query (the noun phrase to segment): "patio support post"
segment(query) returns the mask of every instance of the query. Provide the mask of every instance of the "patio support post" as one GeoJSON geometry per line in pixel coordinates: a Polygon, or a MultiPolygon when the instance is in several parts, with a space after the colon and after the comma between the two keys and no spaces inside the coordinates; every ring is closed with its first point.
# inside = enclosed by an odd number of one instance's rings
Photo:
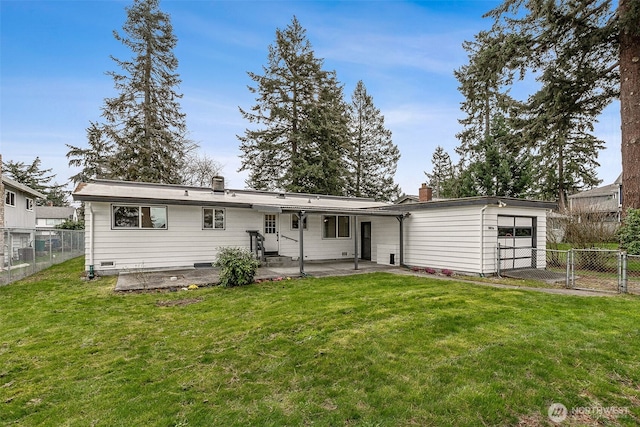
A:
{"type": "Polygon", "coordinates": [[[404,266],[404,253],[403,224],[405,217],[404,215],[400,215],[395,218],[399,221],[399,264],[400,266],[404,266]]]}
{"type": "Polygon", "coordinates": [[[306,211],[299,211],[298,214],[299,222],[298,220],[299,238],[299,265],[300,275],[304,277],[306,274],[304,270],[304,245],[303,241],[304,235],[303,231],[304,229],[304,222],[307,216],[306,211]]]}
{"type": "Polygon", "coordinates": [[[359,269],[358,262],[358,244],[357,223],[358,219],[357,215],[353,215],[353,223],[354,245],[354,270],[358,270],[359,269]]]}

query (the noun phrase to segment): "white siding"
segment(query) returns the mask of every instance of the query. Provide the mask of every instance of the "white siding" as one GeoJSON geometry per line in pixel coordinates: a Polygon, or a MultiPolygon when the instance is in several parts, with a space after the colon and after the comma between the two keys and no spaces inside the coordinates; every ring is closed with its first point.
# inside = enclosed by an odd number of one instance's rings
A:
{"type": "MultiPolygon", "coordinates": [[[[325,260],[354,258],[355,244],[353,233],[353,216],[350,221],[351,232],[349,238],[336,238],[326,239],[322,237],[322,225],[323,215],[315,214],[309,214],[307,218],[307,228],[304,232],[304,254],[305,260],[325,260]]],[[[358,238],[358,255],[360,255],[360,222],[371,222],[372,228],[372,260],[376,259],[377,254],[376,247],[378,243],[384,243],[399,244],[399,227],[398,222],[395,218],[358,216],[357,228],[358,238]]],[[[280,254],[288,257],[299,258],[299,230],[291,228],[291,216],[287,214],[280,214],[280,254]]]]}
{"type": "MultiPolygon", "coordinates": [[[[263,230],[263,213],[248,209],[226,208],[224,230],[202,230],[202,208],[198,206],[167,206],[167,229],[111,229],[111,204],[94,202],[87,204],[87,211],[92,208],[94,215],[94,228],[93,263],[95,270],[104,272],[113,271],[161,268],[192,267],[194,263],[214,262],[218,248],[229,246],[249,248],[250,240],[247,230],[263,230]]],[[[308,229],[304,231],[304,248],[305,260],[345,259],[354,258],[353,222],[350,238],[322,239],[322,215],[313,214],[307,218],[308,229]]],[[[358,217],[358,234],[361,221],[372,221],[372,259],[376,259],[376,244],[381,243],[399,244],[398,221],[394,218],[358,217]]],[[[291,229],[291,214],[279,214],[279,254],[299,258],[299,231],[291,229]]],[[[86,246],[86,268],[90,265],[91,233],[89,228],[85,232],[86,246]]]]}
{"type": "MultiPolygon", "coordinates": [[[[10,191],[15,193],[15,206],[5,205],[4,210],[4,219],[5,223],[3,226],[7,228],[21,228],[32,229],[36,226],[35,203],[35,199],[32,195],[27,195],[20,190],[9,186],[5,184],[5,191],[10,191]],[[33,199],[33,210],[27,210],[27,198],[33,199]]],[[[2,197],[5,197],[3,193],[2,197]]]]}
{"type": "MultiPolygon", "coordinates": [[[[536,218],[536,227],[537,247],[543,250],[546,246],[546,211],[542,209],[488,206],[483,210],[483,206],[470,206],[468,207],[452,207],[437,209],[415,210],[405,221],[404,234],[405,254],[404,261],[407,265],[451,270],[474,274],[494,274],[497,270],[498,215],[510,215],[536,218]]],[[[544,251],[538,251],[538,268],[544,268],[544,251]]]]}

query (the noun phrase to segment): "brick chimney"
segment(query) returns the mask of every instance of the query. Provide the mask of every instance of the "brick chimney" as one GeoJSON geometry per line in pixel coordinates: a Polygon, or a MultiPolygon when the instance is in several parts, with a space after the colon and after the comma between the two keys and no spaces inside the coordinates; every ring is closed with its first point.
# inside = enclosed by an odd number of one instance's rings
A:
{"type": "Polygon", "coordinates": [[[432,188],[428,187],[426,183],[422,183],[421,187],[419,189],[419,202],[433,201],[432,200],[432,188]]]}
{"type": "Polygon", "coordinates": [[[217,192],[223,192],[225,188],[225,186],[224,177],[220,176],[214,176],[212,179],[212,189],[217,192]]]}

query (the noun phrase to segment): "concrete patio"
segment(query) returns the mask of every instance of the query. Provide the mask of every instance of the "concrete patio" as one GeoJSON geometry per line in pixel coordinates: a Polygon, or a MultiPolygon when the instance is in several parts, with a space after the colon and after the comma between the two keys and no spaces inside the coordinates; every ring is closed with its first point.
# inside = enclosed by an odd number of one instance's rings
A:
{"type": "MultiPolygon", "coordinates": [[[[165,289],[178,289],[185,288],[190,285],[205,286],[219,284],[219,271],[215,268],[190,268],[192,269],[127,272],[119,273],[115,291],[131,291],[165,289]]],[[[332,262],[305,262],[305,272],[307,276],[317,277],[350,275],[384,271],[396,272],[403,269],[398,266],[381,265],[367,261],[359,261],[358,270],[354,270],[354,261],[336,261],[332,262]]],[[[301,277],[299,267],[262,267],[258,269],[255,280],[266,280],[281,277],[301,277]]]]}

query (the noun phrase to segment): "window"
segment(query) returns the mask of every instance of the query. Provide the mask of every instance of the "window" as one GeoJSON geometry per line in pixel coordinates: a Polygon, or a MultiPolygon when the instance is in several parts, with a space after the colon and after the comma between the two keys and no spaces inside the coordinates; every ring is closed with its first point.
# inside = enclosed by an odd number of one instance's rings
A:
{"type": "Polygon", "coordinates": [[[225,224],[224,220],[225,216],[225,212],[224,209],[207,208],[203,208],[203,229],[225,229],[225,224]]]}
{"type": "MultiPolygon", "coordinates": [[[[299,228],[299,218],[298,214],[292,214],[291,217],[291,229],[296,230],[300,229],[299,228]]],[[[307,230],[307,218],[306,215],[303,221],[303,229],[307,230]]]]}
{"type": "Polygon", "coordinates": [[[264,217],[264,233],[267,234],[276,234],[277,230],[277,225],[276,227],[277,222],[275,214],[265,214],[264,217]]]}
{"type": "Polygon", "coordinates": [[[323,216],[323,238],[350,238],[350,216],[332,216],[323,216]]]}
{"type": "Polygon", "coordinates": [[[112,206],[113,216],[113,228],[136,228],[163,229],[167,228],[167,207],[145,206],[116,206],[112,206]]]}
{"type": "Polygon", "coordinates": [[[55,226],[63,223],[64,220],[60,219],[47,219],[46,218],[45,223],[47,226],[55,226]]]}
{"type": "Polygon", "coordinates": [[[15,206],[15,200],[16,196],[14,192],[10,191],[6,190],[8,191],[5,191],[5,205],[10,206],[15,206]]]}
{"type": "Polygon", "coordinates": [[[26,198],[26,210],[31,211],[33,211],[34,201],[34,200],[30,198],[26,198]]]}

